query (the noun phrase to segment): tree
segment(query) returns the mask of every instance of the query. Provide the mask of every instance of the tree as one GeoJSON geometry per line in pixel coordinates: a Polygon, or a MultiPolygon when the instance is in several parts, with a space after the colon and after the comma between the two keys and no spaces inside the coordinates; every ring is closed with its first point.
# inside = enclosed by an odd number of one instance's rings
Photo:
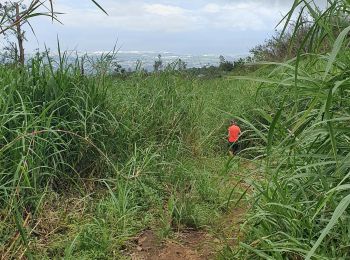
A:
{"type": "Polygon", "coordinates": [[[163,64],[163,63],[160,53],[158,56],[158,60],[155,61],[153,66],[154,70],[154,71],[158,71],[162,68],[163,64]]]}
{"type": "Polygon", "coordinates": [[[220,62],[219,67],[220,70],[225,71],[232,71],[234,66],[232,62],[226,60],[224,56],[220,55],[219,58],[220,62]]]}
{"type": "Polygon", "coordinates": [[[5,19],[16,26],[10,28],[4,31],[3,34],[6,44],[4,48],[5,54],[3,58],[5,62],[9,60],[24,65],[24,48],[23,43],[25,38],[24,36],[25,32],[21,28],[22,23],[16,23],[16,21],[20,19],[20,11],[26,10],[26,6],[18,1],[14,3],[10,1],[6,1],[6,2],[0,5],[0,15],[4,21],[5,19]],[[14,37],[17,41],[17,44],[13,40],[14,37]]]}
{"type": "MultiPolygon", "coordinates": [[[[59,13],[54,11],[54,5],[53,0],[31,0],[25,9],[21,11],[16,19],[14,20],[7,16],[3,16],[0,20],[0,35],[13,28],[24,23],[24,22],[28,22],[28,19],[37,16],[47,16],[51,17],[52,21],[54,20],[59,21],[57,17],[59,13]],[[45,9],[47,11],[41,11],[45,9]]],[[[107,13],[97,1],[91,0],[96,6],[106,14],[107,13]]],[[[24,0],[19,0],[15,2],[9,1],[4,2],[14,4],[23,5],[24,0]]],[[[4,5],[0,3],[0,6],[4,5]]]]}
{"type": "MultiPolygon", "coordinates": [[[[292,58],[298,55],[298,53],[308,53],[309,51],[308,46],[312,46],[312,39],[307,39],[309,32],[314,25],[314,21],[309,21],[308,17],[303,15],[299,15],[299,19],[298,23],[289,21],[284,31],[276,31],[274,36],[267,40],[262,44],[260,44],[251,49],[250,51],[255,61],[281,61],[292,58]],[[304,43],[304,38],[306,40],[304,43]]],[[[330,48],[326,40],[324,40],[319,46],[322,52],[330,48]]],[[[331,31],[336,31],[335,26],[331,31]]]]}
{"type": "MultiPolygon", "coordinates": [[[[47,16],[51,18],[52,22],[55,20],[59,22],[57,15],[61,13],[59,13],[54,11],[54,5],[53,0],[31,0],[27,6],[23,4],[24,0],[19,0],[14,2],[12,1],[5,1],[4,3],[0,3],[0,36],[4,37],[5,41],[9,43],[7,47],[14,51],[16,59],[18,56],[18,62],[23,65],[24,63],[24,49],[23,45],[24,39],[24,32],[22,29],[24,24],[28,24],[32,31],[34,32],[34,28],[30,25],[30,18],[38,16],[47,16]],[[11,36],[15,36],[17,43],[15,46],[11,40],[11,36]]],[[[97,7],[107,14],[107,13],[95,0],[91,0],[97,7]]]]}

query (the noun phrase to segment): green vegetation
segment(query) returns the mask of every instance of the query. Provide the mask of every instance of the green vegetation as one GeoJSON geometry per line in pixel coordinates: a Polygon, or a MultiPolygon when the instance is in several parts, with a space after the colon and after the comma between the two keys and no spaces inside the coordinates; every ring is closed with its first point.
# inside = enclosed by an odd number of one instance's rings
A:
{"type": "MultiPolygon", "coordinates": [[[[348,1],[332,1],[327,10],[321,11],[312,5],[306,5],[304,11],[309,13],[315,22],[309,29],[296,58],[279,65],[270,75],[252,79],[269,83],[263,85],[273,91],[273,106],[257,111],[259,116],[249,120],[253,131],[252,137],[260,140],[258,149],[264,159],[264,179],[256,183],[255,191],[250,200],[254,204],[245,224],[245,239],[241,244],[241,248],[235,257],[242,259],[349,259],[349,253],[349,189],[349,151],[350,146],[349,123],[349,67],[350,61],[348,52],[350,24],[347,16],[350,6],[348,1]],[[311,54],[303,54],[303,46],[310,50],[311,54]],[[332,46],[327,52],[321,52],[326,45],[332,46]]],[[[305,5],[304,1],[296,1],[291,13],[296,12],[298,4],[305,5]]],[[[301,26],[302,18],[297,21],[296,27],[301,26]]]]}
{"type": "Polygon", "coordinates": [[[231,116],[239,116],[254,107],[254,95],[257,85],[250,83],[236,83],[229,79],[202,80],[191,76],[185,77],[181,71],[168,71],[149,75],[134,73],[126,79],[113,77],[101,72],[90,76],[82,75],[79,60],[73,65],[66,64],[66,54],[60,54],[60,64],[46,61],[46,57],[33,59],[27,68],[1,66],[1,99],[0,106],[1,114],[0,221],[0,253],[6,258],[26,256],[37,258],[104,258],[122,257],[124,249],[130,247],[132,238],[145,228],[155,229],[161,238],[187,227],[196,229],[215,226],[220,216],[232,206],[241,194],[239,188],[232,190],[238,178],[232,173],[238,170],[240,159],[227,158],[225,138],[226,125],[231,116]],[[243,102],[232,102],[238,95],[243,102]]]}
{"type": "MultiPolygon", "coordinates": [[[[47,57],[36,57],[25,67],[17,65],[1,65],[0,71],[0,255],[6,259],[26,257],[31,258],[50,259],[54,258],[103,259],[127,258],[135,238],[142,230],[153,229],[160,240],[172,237],[178,230],[205,230],[221,240],[222,247],[217,257],[224,259],[349,259],[349,171],[350,167],[349,102],[349,36],[350,28],[347,16],[350,6],[347,1],[331,1],[324,12],[305,1],[296,1],[285,20],[286,26],[300,6],[304,6],[293,27],[295,31],[288,31],[288,43],[298,42],[294,58],[283,63],[271,62],[248,70],[241,61],[232,66],[223,59],[221,69],[229,71],[214,77],[198,77],[195,69],[186,70],[183,65],[154,73],[146,73],[140,70],[123,77],[113,76],[106,69],[103,58],[98,65],[96,74],[84,75],[79,59],[73,64],[68,64],[66,53],[61,54],[57,65],[47,57]],[[242,151],[237,157],[228,157],[225,138],[228,120],[236,117],[244,131],[240,144],[242,151]],[[232,214],[241,207],[246,216],[239,235],[226,230],[239,223],[232,220],[239,218],[232,214]],[[313,21],[305,27],[304,19],[310,15],[313,21]]],[[[288,57],[285,45],[272,41],[281,59],[288,57]]],[[[262,49],[254,59],[267,54],[262,49]]],[[[159,56],[158,70],[163,64],[159,56]]]]}

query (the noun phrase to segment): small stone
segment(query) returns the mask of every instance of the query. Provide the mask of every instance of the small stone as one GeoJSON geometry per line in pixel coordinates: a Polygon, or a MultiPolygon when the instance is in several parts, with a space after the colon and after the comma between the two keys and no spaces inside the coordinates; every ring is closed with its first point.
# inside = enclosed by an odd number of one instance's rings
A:
{"type": "Polygon", "coordinates": [[[138,251],[142,251],[144,249],[140,246],[136,246],[138,247],[136,248],[138,251]]]}
{"type": "Polygon", "coordinates": [[[214,241],[214,243],[220,243],[220,240],[216,238],[212,241],[214,241]]]}

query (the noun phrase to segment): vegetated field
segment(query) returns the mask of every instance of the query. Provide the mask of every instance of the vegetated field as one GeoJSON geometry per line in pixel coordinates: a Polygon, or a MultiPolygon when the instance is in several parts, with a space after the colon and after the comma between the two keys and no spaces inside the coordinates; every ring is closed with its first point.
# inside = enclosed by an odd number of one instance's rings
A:
{"type": "MultiPolygon", "coordinates": [[[[251,172],[246,171],[244,159],[227,157],[226,135],[229,119],[249,113],[256,105],[256,83],[238,81],[228,77],[209,79],[201,79],[182,72],[170,71],[148,75],[136,73],[126,79],[120,79],[99,73],[94,76],[81,75],[80,66],[61,63],[55,71],[51,63],[45,64],[39,59],[34,59],[28,68],[21,69],[4,66],[0,67],[0,108],[1,112],[0,151],[0,206],[0,253],[3,259],[27,257],[42,258],[64,258],[106,259],[128,257],[135,246],[133,241],[143,230],[151,229],[160,240],[174,237],[179,230],[203,230],[220,239],[237,239],[223,235],[222,223],[234,208],[242,205],[244,188],[239,182],[248,183],[251,172]]],[[[226,227],[228,234],[231,227],[229,223],[226,227]]],[[[221,247],[226,244],[222,240],[221,247]]]]}
{"type": "MultiPolygon", "coordinates": [[[[349,227],[350,111],[349,36],[350,28],[347,15],[350,9],[349,1],[329,1],[329,8],[323,11],[308,3],[304,9],[314,21],[302,37],[297,57],[282,63],[271,63],[252,73],[240,71],[217,78],[198,78],[182,71],[168,71],[151,74],[136,73],[124,79],[110,77],[102,71],[92,76],[81,75],[80,64],[66,65],[62,59],[57,69],[35,58],[28,68],[0,67],[0,208],[0,250],[2,258],[58,258],[107,259],[145,256],[144,239],[169,241],[184,237],[201,240],[214,248],[208,253],[188,246],[183,255],[192,260],[206,257],[228,259],[349,259],[349,227]],[[228,119],[237,117],[244,132],[240,144],[243,150],[234,159],[226,155],[225,138],[228,119]]],[[[158,256],[162,259],[170,255],[164,248],[180,248],[166,243],[159,246],[158,256]]],[[[296,1],[288,20],[302,2],[296,1]]],[[[296,31],[303,20],[300,14],[295,27],[296,31]]]]}

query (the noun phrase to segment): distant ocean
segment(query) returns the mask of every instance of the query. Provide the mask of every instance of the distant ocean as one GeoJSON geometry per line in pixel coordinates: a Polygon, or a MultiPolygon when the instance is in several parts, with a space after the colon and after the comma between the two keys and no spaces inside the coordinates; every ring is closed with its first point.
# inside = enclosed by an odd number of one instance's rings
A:
{"type": "MultiPolygon", "coordinates": [[[[141,67],[148,71],[152,71],[154,63],[158,59],[158,55],[160,55],[164,66],[180,59],[186,63],[188,68],[198,68],[206,66],[218,66],[220,62],[219,58],[220,54],[205,54],[199,55],[183,54],[179,54],[168,52],[144,51],[118,51],[116,55],[116,62],[126,69],[135,70],[136,66],[139,61],[141,62],[141,67]]],[[[85,52],[87,53],[78,52],[78,55],[81,56],[85,54],[92,58],[97,58],[103,54],[109,53],[106,51],[98,51],[94,52],[85,52]]],[[[233,61],[243,57],[245,57],[249,54],[226,55],[222,54],[227,61],[233,61]]],[[[72,60],[76,57],[76,51],[67,52],[72,60]]],[[[51,53],[52,57],[56,60],[58,58],[56,53],[51,53]]]]}
{"type": "MultiPolygon", "coordinates": [[[[129,69],[135,69],[138,60],[142,62],[142,67],[148,70],[153,70],[154,61],[158,59],[158,55],[160,55],[164,65],[168,64],[177,60],[180,59],[186,63],[188,68],[211,66],[211,65],[215,66],[219,65],[220,60],[219,59],[220,54],[205,54],[201,55],[179,54],[168,52],[153,52],[131,51],[119,51],[116,56],[117,60],[122,67],[129,69]]],[[[248,55],[223,55],[227,61],[232,61],[248,55]]]]}

